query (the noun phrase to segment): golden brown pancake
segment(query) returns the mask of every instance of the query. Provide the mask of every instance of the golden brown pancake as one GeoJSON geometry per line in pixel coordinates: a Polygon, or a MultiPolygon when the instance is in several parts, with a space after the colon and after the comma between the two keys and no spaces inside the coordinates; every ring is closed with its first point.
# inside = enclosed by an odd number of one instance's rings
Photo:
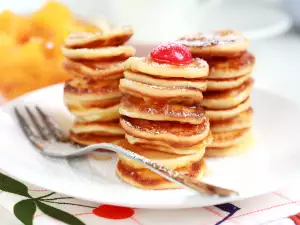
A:
{"type": "Polygon", "coordinates": [[[79,101],[97,101],[110,99],[114,99],[120,97],[121,97],[121,93],[118,87],[119,85],[119,80],[107,80],[99,82],[96,81],[83,78],[75,78],[77,79],[72,79],[68,81],[65,83],[64,92],[65,98],[69,102],[75,103],[75,105],[79,101]]]}
{"type": "Polygon", "coordinates": [[[180,155],[186,155],[195,154],[200,151],[203,151],[206,147],[208,145],[213,141],[211,133],[208,133],[210,134],[199,143],[199,144],[188,147],[176,148],[171,146],[167,143],[162,141],[156,141],[138,138],[132,136],[127,134],[125,136],[127,140],[130,144],[135,145],[142,148],[143,149],[152,149],[158,151],[170,153],[180,155]]]}
{"type": "Polygon", "coordinates": [[[149,56],[148,58],[142,57],[130,57],[125,63],[125,70],[130,70],[128,71],[143,73],[151,76],[166,77],[170,78],[174,77],[185,78],[206,78],[208,74],[209,69],[208,65],[205,60],[199,59],[193,59],[193,63],[186,65],[174,65],[162,63],[154,62],[149,56]]]}
{"type": "Polygon", "coordinates": [[[189,89],[196,89],[200,91],[205,91],[207,87],[207,84],[206,79],[200,78],[201,79],[193,78],[195,79],[181,78],[168,78],[164,77],[152,76],[146,74],[135,72],[133,72],[128,70],[124,72],[124,77],[129,80],[135,81],[151,85],[173,88],[179,88],[183,87],[189,89]]]}
{"type": "Polygon", "coordinates": [[[106,47],[90,49],[86,48],[76,49],[72,49],[64,47],[62,47],[62,52],[64,56],[70,59],[75,60],[95,60],[99,61],[116,60],[125,60],[135,54],[135,50],[133,47],[129,46],[119,46],[115,47],[106,47]]]}
{"type": "Polygon", "coordinates": [[[207,91],[223,91],[239,87],[249,79],[251,75],[251,73],[249,73],[239,77],[223,79],[208,79],[207,82],[207,91]]]}
{"type": "Polygon", "coordinates": [[[108,61],[100,62],[94,61],[90,62],[86,61],[75,61],[68,59],[64,59],[63,64],[64,69],[68,71],[68,72],[76,77],[88,77],[92,79],[101,79],[99,80],[108,79],[119,79],[123,77],[124,65],[124,60],[118,61],[108,61]]]}
{"type": "MultiPolygon", "coordinates": [[[[143,189],[150,190],[174,189],[182,188],[180,186],[163,178],[151,171],[147,169],[134,169],[128,166],[123,164],[120,160],[117,165],[116,172],[120,179],[126,183],[132,186],[143,189]]],[[[206,165],[204,159],[202,159],[198,162],[195,162],[190,165],[186,167],[180,168],[175,171],[180,172],[187,176],[196,180],[201,180],[205,173],[206,165]]]]}
{"type": "Polygon", "coordinates": [[[189,35],[184,36],[177,41],[176,42],[187,46],[194,57],[215,56],[236,57],[234,56],[241,55],[247,49],[249,45],[249,41],[239,32],[231,30],[221,30],[206,34],[201,33],[189,35]]]}
{"type": "Polygon", "coordinates": [[[171,102],[159,101],[150,103],[141,98],[139,98],[129,95],[124,94],[122,98],[120,107],[119,111],[121,115],[127,116],[133,118],[139,118],[148,120],[165,121],[176,121],[194,124],[201,124],[204,119],[204,111],[202,107],[198,104],[189,105],[185,105],[179,102],[171,102]]]}
{"type": "Polygon", "coordinates": [[[238,87],[236,88],[224,91],[216,91],[206,92],[203,94],[204,96],[203,100],[201,101],[201,105],[206,108],[209,109],[226,109],[234,107],[245,101],[249,96],[251,92],[253,86],[254,80],[250,77],[248,80],[238,87]]]}
{"type": "Polygon", "coordinates": [[[70,132],[70,139],[76,143],[83,145],[89,145],[99,143],[116,143],[120,140],[124,138],[124,135],[118,136],[109,136],[97,135],[89,133],[76,133],[70,132]]]}
{"type": "Polygon", "coordinates": [[[240,114],[242,112],[250,108],[251,104],[250,98],[247,98],[246,100],[235,107],[230,108],[226,109],[218,109],[220,110],[212,109],[205,109],[205,113],[207,117],[208,117],[210,122],[213,121],[225,120],[228,119],[233,118],[240,114]]]}
{"type": "Polygon", "coordinates": [[[172,121],[153,121],[141,119],[138,119],[122,116],[120,120],[121,125],[127,134],[139,138],[149,140],[166,142],[167,143],[175,148],[188,147],[198,144],[205,138],[209,135],[209,123],[206,117],[201,124],[195,124],[183,123],[172,121]]]}
{"type": "Polygon", "coordinates": [[[250,131],[249,133],[242,138],[238,144],[231,146],[221,148],[207,147],[206,150],[205,156],[208,157],[221,157],[239,155],[243,154],[246,152],[250,150],[254,142],[254,140],[252,132],[250,131]]]}
{"type": "MultiPolygon", "coordinates": [[[[142,148],[139,146],[129,144],[127,140],[123,139],[118,141],[117,140],[116,144],[124,148],[134,152],[145,157],[149,159],[165,166],[170,169],[174,170],[178,168],[185,167],[189,165],[193,162],[195,162],[200,161],[205,153],[205,148],[200,149],[196,152],[194,154],[184,155],[179,155],[165,152],[157,151],[154,149],[146,149],[142,148]]],[[[145,167],[139,163],[121,154],[118,154],[119,158],[119,160],[123,162],[123,164],[125,164],[135,169],[144,169],[145,167]]]]}
{"type": "Polygon", "coordinates": [[[121,127],[118,120],[114,120],[116,121],[109,121],[101,122],[97,121],[93,122],[87,122],[75,121],[72,126],[71,131],[76,134],[83,133],[88,133],[97,135],[108,136],[119,136],[124,135],[124,131],[121,127]]]}
{"type": "Polygon", "coordinates": [[[255,58],[250,52],[246,51],[240,56],[232,58],[220,57],[213,57],[209,59],[206,59],[209,65],[210,70],[209,74],[208,79],[223,79],[239,77],[245,74],[251,73],[255,63],[255,58]]]}
{"type": "Polygon", "coordinates": [[[87,121],[85,122],[94,121],[106,121],[118,119],[119,117],[120,98],[104,100],[94,101],[69,101],[68,96],[65,96],[65,104],[71,113],[77,117],[75,118],[79,121],[87,121]]]}
{"type": "Polygon", "coordinates": [[[252,126],[253,109],[251,108],[250,108],[246,110],[240,113],[240,114],[233,118],[225,120],[213,121],[210,122],[210,127],[212,132],[215,133],[226,132],[234,130],[244,129],[247,128],[251,128],[252,126]]]}
{"type": "Polygon", "coordinates": [[[112,29],[106,32],[88,33],[87,32],[75,33],[75,32],[68,36],[65,42],[65,46],[69,48],[93,48],[98,47],[117,46],[121,45],[128,41],[133,34],[133,31],[131,27],[122,27],[118,28],[112,29]]]}
{"type": "Polygon", "coordinates": [[[228,131],[228,132],[213,133],[213,141],[208,147],[216,148],[220,148],[229,147],[237,144],[241,142],[245,136],[249,133],[251,129],[249,128],[244,128],[244,129],[228,131]]]}
{"type": "Polygon", "coordinates": [[[191,98],[199,101],[202,100],[203,96],[201,91],[195,89],[191,89],[182,87],[164,87],[153,85],[151,85],[135,81],[129,80],[124,78],[120,80],[120,85],[119,87],[122,92],[128,94],[138,97],[147,98],[162,99],[181,98],[183,99],[188,98],[186,99],[191,98]]]}

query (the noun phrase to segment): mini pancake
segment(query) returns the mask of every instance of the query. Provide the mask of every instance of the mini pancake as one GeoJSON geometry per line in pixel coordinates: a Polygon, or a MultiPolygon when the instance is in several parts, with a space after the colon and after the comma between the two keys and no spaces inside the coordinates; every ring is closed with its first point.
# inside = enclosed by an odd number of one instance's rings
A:
{"type": "MultiPolygon", "coordinates": [[[[191,165],[191,163],[200,161],[203,157],[205,153],[205,148],[203,148],[198,151],[194,154],[184,155],[179,155],[163,152],[158,151],[151,149],[145,149],[138,146],[129,144],[126,139],[123,139],[116,142],[117,145],[136,153],[160,164],[161,164],[170,169],[175,170],[182,167],[187,167],[185,166],[191,165]]],[[[145,167],[144,166],[129,158],[121,154],[118,154],[120,162],[121,160],[123,164],[124,164],[134,169],[145,169],[145,167]]]]}
{"type": "Polygon", "coordinates": [[[223,79],[239,77],[245,74],[251,73],[255,63],[255,57],[249,52],[244,52],[241,56],[232,58],[217,57],[213,57],[209,59],[206,59],[209,65],[210,70],[209,74],[208,79],[223,79]]]}
{"type": "Polygon", "coordinates": [[[212,33],[203,34],[203,33],[194,34],[185,36],[176,41],[176,42],[187,46],[194,57],[215,56],[234,57],[241,54],[246,51],[249,45],[249,41],[239,32],[231,30],[220,30],[212,33]]]}
{"type": "Polygon", "coordinates": [[[201,91],[195,89],[191,89],[182,87],[164,87],[153,85],[151,85],[135,81],[129,80],[124,78],[120,80],[120,84],[119,87],[121,92],[132,95],[137,97],[141,97],[145,99],[148,98],[161,99],[182,98],[182,99],[187,98],[191,98],[199,101],[202,100],[203,96],[201,91]]]}
{"type": "Polygon", "coordinates": [[[207,91],[222,91],[239,87],[249,79],[251,75],[251,73],[249,73],[242,76],[233,78],[223,79],[208,79],[207,82],[207,91]]]}
{"type": "Polygon", "coordinates": [[[75,122],[72,126],[71,131],[76,134],[83,133],[89,133],[97,135],[106,136],[120,136],[125,134],[123,129],[121,127],[118,120],[114,120],[116,121],[111,121],[101,122],[97,121],[93,122],[87,122],[75,121],[75,122]]]}
{"type": "MultiPolygon", "coordinates": [[[[126,165],[123,165],[120,160],[117,165],[116,172],[120,179],[126,183],[132,186],[143,189],[150,190],[154,190],[177,189],[182,188],[178,185],[165,179],[165,178],[160,177],[151,171],[147,169],[134,170],[126,165]]],[[[196,162],[187,167],[181,168],[176,171],[184,174],[196,180],[200,180],[204,176],[206,165],[203,158],[200,162],[196,162]]]]}
{"type": "Polygon", "coordinates": [[[194,145],[199,144],[204,138],[208,136],[209,132],[209,123],[206,119],[200,124],[195,124],[183,123],[172,121],[153,121],[141,119],[136,119],[128,117],[121,116],[120,122],[122,126],[126,133],[132,136],[143,139],[149,140],[166,142],[171,146],[177,148],[186,147],[190,147],[194,145]]]}
{"type": "Polygon", "coordinates": [[[74,49],[63,47],[62,48],[62,52],[64,56],[70,59],[75,60],[95,60],[99,61],[116,60],[125,60],[134,55],[135,54],[135,50],[133,47],[129,46],[119,46],[115,47],[106,47],[89,49],[89,48],[74,49]]]}
{"type": "Polygon", "coordinates": [[[104,62],[90,61],[92,62],[84,61],[76,61],[70,60],[66,58],[63,62],[63,66],[65,70],[73,75],[73,76],[78,77],[82,77],[86,76],[89,78],[98,80],[99,78],[100,80],[107,79],[119,79],[123,77],[124,65],[124,60],[118,61],[110,61],[104,62]]]}
{"type": "Polygon", "coordinates": [[[250,128],[244,128],[244,129],[228,131],[229,132],[213,133],[213,142],[207,147],[212,148],[220,148],[229,147],[237,144],[241,142],[244,138],[251,130],[250,128]]]}
{"type": "Polygon", "coordinates": [[[245,135],[243,139],[237,144],[232,146],[221,148],[212,148],[210,147],[206,148],[205,158],[206,157],[222,157],[238,155],[244,154],[250,150],[253,145],[254,141],[253,135],[252,132],[250,132],[246,135],[245,135]]]}
{"type": "Polygon", "coordinates": [[[200,151],[204,151],[202,150],[206,148],[206,146],[213,142],[212,141],[212,136],[210,132],[209,135],[198,144],[190,147],[175,148],[171,146],[164,142],[160,141],[146,140],[147,139],[136,138],[125,133],[125,137],[130,144],[135,145],[142,148],[143,149],[151,149],[163,152],[165,152],[180,155],[186,155],[195,154],[200,151]]]}
{"type": "Polygon", "coordinates": [[[162,63],[154,62],[149,56],[148,58],[142,57],[130,57],[125,63],[125,70],[130,70],[130,71],[143,73],[152,76],[164,77],[171,78],[169,77],[194,78],[204,78],[208,76],[209,68],[207,62],[201,59],[193,59],[192,63],[185,65],[174,65],[162,63]]]}
{"type": "Polygon", "coordinates": [[[76,133],[70,132],[70,139],[74,142],[83,145],[88,145],[100,143],[116,143],[120,140],[124,138],[124,135],[120,136],[107,136],[97,135],[89,133],[76,133]]]}
{"type": "Polygon", "coordinates": [[[251,77],[248,80],[238,87],[236,88],[225,91],[221,91],[207,92],[203,93],[204,97],[201,103],[202,106],[208,109],[225,109],[234,107],[238,105],[243,102],[250,96],[254,81],[251,77]]]}
{"type": "Polygon", "coordinates": [[[215,121],[224,120],[236,117],[237,116],[242,112],[250,108],[251,107],[251,103],[250,98],[247,98],[246,100],[235,107],[234,107],[227,109],[218,109],[220,110],[212,109],[213,110],[207,109],[205,110],[205,114],[209,119],[209,121],[215,121]]]}
{"type": "Polygon", "coordinates": [[[169,78],[161,77],[155,76],[157,77],[147,75],[147,74],[140,73],[129,71],[128,70],[124,72],[124,77],[129,80],[135,81],[151,85],[173,88],[182,87],[190,89],[196,89],[200,91],[205,91],[207,87],[207,84],[206,79],[198,79],[178,78],[169,78]]]}
{"type": "Polygon", "coordinates": [[[118,119],[119,117],[120,98],[96,101],[78,102],[73,103],[68,100],[68,98],[65,98],[65,104],[71,113],[77,117],[75,118],[79,121],[105,121],[118,119]]]}
{"type": "Polygon", "coordinates": [[[107,80],[99,82],[92,80],[81,78],[82,79],[77,78],[76,79],[72,79],[68,81],[65,83],[64,92],[64,97],[66,101],[70,104],[75,104],[79,102],[80,101],[97,101],[117,98],[121,97],[121,93],[118,86],[119,86],[119,81],[117,80],[107,80]]]}
{"type": "Polygon", "coordinates": [[[65,46],[69,48],[92,48],[99,47],[114,46],[118,46],[123,44],[130,39],[133,34],[133,29],[130,27],[122,27],[118,28],[112,29],[111,30],[104,32],[90,33],[86,32],[76,33],[77,32],[72,33],[66,38],[65,42],[65,46]]]}
{"type": "Polygon", "coordinates": [[[254,109],[250,108],[246,110],[245,110],[235,117],[231,119],[216,121],[211,121],[210,124],[211,131],[214,133],[227,132],[229,131],[243,129],[252,127],[253,114],[253,110],[254,109]]]}
{"type": "Polygon", "coordinates": [[[205,120],[204,116],[205,114],[203,108],[199,104],[193,105],[185,105],[178,103],[167,102],[163,101],[153,102],[151,104],[141,98],[137,98],[133,96],[124,94],[122,98],[119,111],[121,115],[127,116],[133,118],[139,118],[148,120],[165,121],[176,121],[194,124],[200,124],[205,120]]]}

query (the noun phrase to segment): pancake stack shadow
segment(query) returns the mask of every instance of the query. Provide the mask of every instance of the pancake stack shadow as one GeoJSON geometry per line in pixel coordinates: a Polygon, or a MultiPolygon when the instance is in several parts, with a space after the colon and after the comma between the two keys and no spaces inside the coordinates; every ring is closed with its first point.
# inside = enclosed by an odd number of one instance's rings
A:
{"type": "MultiPolygon", "coordinates": [[[[203,108],[199,104],[203,97],[202,93],[206,88],[207,85],[206,78],[208,74],[208,66],[206,62],[200,59],[193,59],[192,63],[185,65],[180,65],[176,66],[164,63],[155,62],[151,57],[143,58],[131,57],[126,61],[125,66],[124,79],[120,79],[120,89],[123,94],[121,102],[120,111],[121,116],[120,121],[121,125],[125,131],[127,140],[119,141],[119,145],[138,153],[169,168],[185,174],[196,179],[201,179],[204,173],[205,165],[203,158],[207,144],[211,142],[211,137],[208,120],[205,116],[203,108]]],[[[145,189],[168,189],[179,188],[178,185],[168,181],[137,163],[121,155],[117,166],[117,173],[120,178],[130,185],[145,189]]]]}
{"type": "Polygon", "coordinates": [[[97,33],[72,33],[66,40],[65,45],[61,48],[65,57],[63,66],[74,78],[65,82],[64,95],[64,101],[69,111],[76,117],[70,131],[70,138],[76,143],[83,145],[87,145],[104,142],[114,142],[124,138],[124,132],[119,123],[119,109],[121,94],[119,87],[119,79],[123,77],[124,63],[127,59],[135,54],[135,48],[123,45],[133,34],[132,28],[127,27],[112,29],[97,33]]]}
{"type": "Polygon", "coordinates": [[[200,34],[190,35],[180,38],[178,42],[187,46],[194,57],[200,57],[204,59],[208,62],[210,69],[208,80],[207,90],[204,94],[204,98],[201,104],[205,109],[206,114],[210,121],[213,137],[213,141],[208,147],[206,151],[206,156],[227,156],[240,154],[248,149],[251,142],[252,115],[253,111],[250,104],[250,95],[254,82],[251,76],[252,70],[255,63],[255,57],[247,50],[249,42],[243,35],[235,31],[227,30],[214,32],[210,34],[200,34]]]}

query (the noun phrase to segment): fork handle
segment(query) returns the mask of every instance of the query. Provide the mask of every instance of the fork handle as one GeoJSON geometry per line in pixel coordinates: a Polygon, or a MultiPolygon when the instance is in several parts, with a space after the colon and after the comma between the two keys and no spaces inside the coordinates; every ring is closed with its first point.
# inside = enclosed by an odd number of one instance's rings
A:
{"type": "Polygon", "coordinates": [[[189,178],[189,177],[172,170],[171,170],[160,164],[150,160],[134,152],[125,149],[119,146],[113,144],[107,143],[103,143],[99,144],[95,144],[82,148],[82,151],[89,151],[97,149],[105,149],[113,151],[117,153],[122,154],[131,159],[141,164],[152,171],[160,175],[166,179],[179,185],[190,189],[198,194],[201,193],[207,195],[217,195],[222,196],[237,195],[238,193],[231,190],[219,187],[189,178]]]}

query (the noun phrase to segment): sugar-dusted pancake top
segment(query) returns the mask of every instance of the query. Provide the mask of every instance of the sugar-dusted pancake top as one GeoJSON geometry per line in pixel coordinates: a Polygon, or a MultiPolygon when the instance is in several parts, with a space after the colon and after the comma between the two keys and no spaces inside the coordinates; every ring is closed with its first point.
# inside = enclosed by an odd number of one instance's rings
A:
{"type": "Polygon", "coordinates": [[[133,29],[130,27],[125,27],[115,28],[110,30],[101,32],[93,33],[84,32],[80,33],[72,33],[66,38],[65,42],[65,46],[68,48],[93,48],[97,47],[116,46],[121,45],[128,41],[133,34],[133,29]]]}
{"type": "Polygon", "coordinates": [[[249,42],[247,38],[243,36],[240,32],[231,30],[221,30],[205,34],[203,33],[199,33],[185,36],[180,38],[177,42],[184,45],[188,47],[193,56],[225,56],[227,57],[239,55],[247,49],[249,45],[249,42]]]}
{"type": "Polygon", "coordinates": [[[130,70],[134,72],[138,72],[143,73],[154,76],[167,77],[173,77],[194,78],[198,78],[207,77],[209,71],[209,67],[207,63],[203,60],[198,58],[197,59],[193,59],[191,63],[184,65],[176,65],[165,63],[160,63],[155,61],[149,57],[130,57],[125,63],[125,70],[130,70]]]}

